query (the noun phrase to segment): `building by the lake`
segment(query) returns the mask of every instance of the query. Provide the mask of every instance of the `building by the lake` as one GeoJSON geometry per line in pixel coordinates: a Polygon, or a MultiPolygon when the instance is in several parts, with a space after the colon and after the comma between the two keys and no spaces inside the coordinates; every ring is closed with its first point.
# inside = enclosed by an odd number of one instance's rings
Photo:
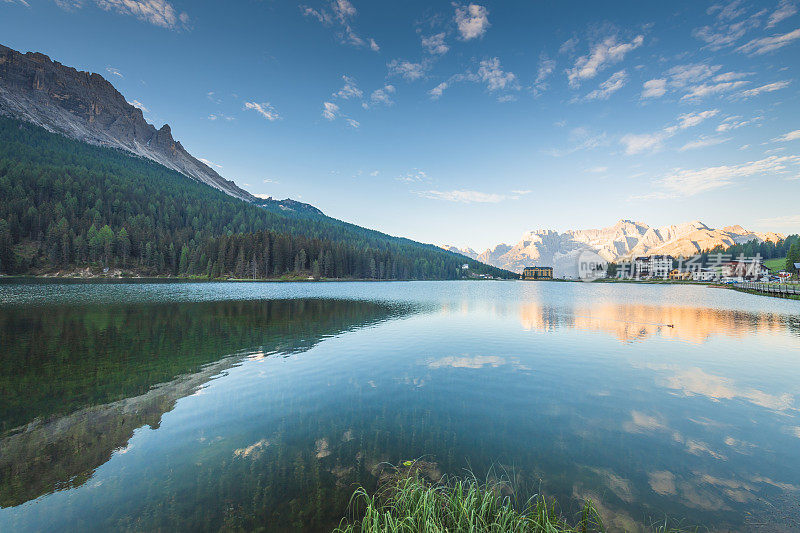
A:
{"type": "Polygon", "coordinates": [[[553,280],[553,267],[547,267],[535,266],[533,267],[525,267],[523,271],[522,279],[527,280],[553,280]]]}

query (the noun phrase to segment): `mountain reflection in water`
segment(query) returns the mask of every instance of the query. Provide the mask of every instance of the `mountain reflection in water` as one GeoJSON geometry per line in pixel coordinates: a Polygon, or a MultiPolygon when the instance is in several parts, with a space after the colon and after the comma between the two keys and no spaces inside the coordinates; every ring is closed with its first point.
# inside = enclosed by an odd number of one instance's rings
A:
{"type": "Polygon", "coordinates": [[[436,473],[460,475],[469,466],[480,478],[493,467],[513,472],[520,494],[541,493],[555,497],[568,515],[587,497],[597,504],[610,530],[639,531],[644,523],[669,517],[718,530],[792,531],[800,528],[797,505],[800,488],[800,384],[797,380],[800,333],[797,303],[698,287],[449,282],[445,283],[216,284],[22,285],[19,290],[0,284],[0,296],[10,296],[13,304],[0,305],[0,339],[3,349],[0,382],[0,531],[78,530],[329,530],[345,514],[354,486],[374,488],[385,464],[423,457],[436,473]]]}

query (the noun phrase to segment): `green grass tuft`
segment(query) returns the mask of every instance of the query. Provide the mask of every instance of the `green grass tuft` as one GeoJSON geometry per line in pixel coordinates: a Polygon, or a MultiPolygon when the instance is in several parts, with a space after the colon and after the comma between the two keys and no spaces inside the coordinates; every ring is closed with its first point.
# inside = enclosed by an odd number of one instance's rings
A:
{"type": "Polygon", "coordinates": [[[393,472],[373,496],[363,488],[357,488],[351,500],[351,511],[360,517],[351,521],[343,520],[335,533],[374,532],[448,532],[461,531],[478,532],[585,533],[603,530],[599,515],[589,501],[571,526],[554,504],[537,495],[518,506],[511,485],[504,481],[479,482],[474,477],[462,479],[442,479],[437,482],[429,482],[423,476],[416,463],[407,461],[399,468],[393,468],[393,472]]]}
{"type": "MultiPolygon", "coordinates": [[[[389,475],[384,476],[378,489],[372,496],[362,486],[355,490],[350,503],[351,519],[343,519],[333,533],[434,533],[454,532],[585,533],[605,531],[599,513],[590,501],[585,502],[581,511],[571,519],[564,516],[554,501],[538,495],[520,503],[511,483],[505,480],[480,482],[473,476],[464,478],[442,478],[434,483],[426,478],[429,463],[406,461],[399,467],[391,467],[389,475]]],[[[697,529],[682,530],[673,528],[666,521],[660,524],[653,524],[645,529],[654,533],[674,533],[680,531],[697,531],[697,529]]]]}

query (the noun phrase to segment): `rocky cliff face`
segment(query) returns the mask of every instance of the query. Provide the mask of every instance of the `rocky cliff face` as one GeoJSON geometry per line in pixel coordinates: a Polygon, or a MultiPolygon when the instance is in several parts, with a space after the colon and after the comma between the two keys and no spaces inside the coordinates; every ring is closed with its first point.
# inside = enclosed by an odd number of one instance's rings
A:
{"type": "Polygon", "coordinates": [[[207,184],[235,197],[252,202],[256,200],[251,194],[225,179],[187,152],[179,142],[173,139],[169,124],[159,129],[145,121],[141,110],[129,104],[113,85],[98,74],[80,71],[63,65],[40,53],[31,52],[22,54],[0,44],[0,114],[10,115],[87,143],[121,149],[152,160],[196,180],[207,184]]]}
{"type": "Polygon", "coordinates": [[[621,220],[612,226],[600,229],[572,230],[562,233],[549,230],[537,230],[529,232],[515,245],[501,244],[478,255],[477,260],[502,268],[519,272],[526,266],[538,265],[553,266],[555,275],[561,277],[576,277],[579,257],[583,252],[593,251],[608,261],[623,261],[639,255],[665,254],[687,257],[718,246],[726,247],[755,239],[761,241],[767,240],[776,241],[785,237],[775,233],[761,233],[749,231],[737,225],[718,229],[711,228],[699,221],[656,228],[641,222],[621,220]]]}

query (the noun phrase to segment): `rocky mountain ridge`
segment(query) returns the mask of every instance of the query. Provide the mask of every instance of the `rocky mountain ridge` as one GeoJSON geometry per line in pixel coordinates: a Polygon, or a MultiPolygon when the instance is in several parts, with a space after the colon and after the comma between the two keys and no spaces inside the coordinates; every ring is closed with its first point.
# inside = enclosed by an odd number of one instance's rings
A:
{"type": "Polygon", "coordinates": [[[257,198],[231,181],[225,179],[207,165],[190,154],[172,135],[170,126],[166,124],[158,129],[144,119],[142,110],[130,104],[116,88],[100,74],[80,71],[52,60],[45,54],[35,52],[21,53],[0,44],[0,115],[8,115],[86,143],[115,148],[152,160],[195,180],[205,183],[234,197],[266,207],[273,205],[284,210],[321,213],[310,205],[286,199],[282,201],[257,198]]]}
{"type": "MultiPolygon", "coordinates": [[[[561,233],[551,230],[534,230],[526,233],[516,245],[500,244],[477,255],[478,260],[497,267],[519,272],[526,266],[539,265],[553,266],[555,275],[561,277],[572,277],[577,275],[578,257],[584,252],[595,252],[605,260],[619,262],[641,255],[665,254],[686,257],[720,246],[726,247],[755,239],[759,241],[777,241],[785,237],[777,233],[749,231],[738,225],[715,229],[699,221],[656,228],[641,222],[622,219],[612,226],[599,229],[571,230],[561,233]]],[[[453,247],[443,247],[461,253],[467,252],[453,247]]]]}

